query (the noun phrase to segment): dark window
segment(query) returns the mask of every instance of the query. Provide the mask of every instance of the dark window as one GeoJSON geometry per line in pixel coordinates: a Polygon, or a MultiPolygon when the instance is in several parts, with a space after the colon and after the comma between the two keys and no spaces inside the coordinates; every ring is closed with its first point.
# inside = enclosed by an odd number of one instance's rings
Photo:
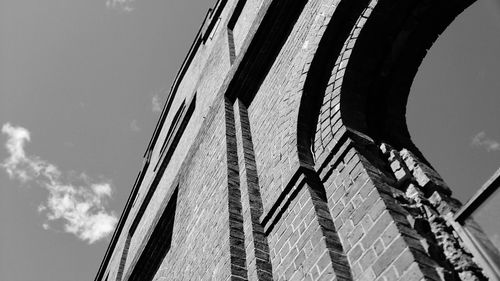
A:
{"type": "Polygon", "coordinates": [[[152,233],[133,270],[128,281],[134,281],[138,280],[143,281],[149,281],[153,279],[161,264],[164,258],[170,249],[172,240],[173,228],[174,224],[177,201],[178,187],[177,187],[171,197],[166,207],[158,221],[152,233]]]}
{"type": "Polygon", "coordinates": [[[161,151],[160,149],[160,154],[163,154],[165,148],[170,141],[171,137],[172,139],[173,132],[178,126],[179,120],[181,116],[185,109],[185,101],[183,101],[181,105],[175,115],[168,130],[166,139],[162,146],[161,151]]]}
{"type": "Polygon", "coordinates": [[[187,110],[186,109],[185,101],[182,103],[173,120],[161,149],[160,152],[160,161],[156,162],[155,171],[160,164],[165,167],[168,163],[183,133],[194,111],[196,103],[196,93],[189,103],[187,110]]]}
{"type": "Polygon", "coordinates": [[[136,228],[152,197],[163,174],[163,172],[168,165],[170,160],[195,109],[196,103],[196,95],[195,93],[189,102],[186,110],[184,110],[185,106],[185,101],[184,101],[174,117],[172,124],[171,124],[160,153],[160,158],[156,164],[154,170],[156,174],[148,190],[133,222],[130,229],[131,236],[135,232],[136,228]]]}

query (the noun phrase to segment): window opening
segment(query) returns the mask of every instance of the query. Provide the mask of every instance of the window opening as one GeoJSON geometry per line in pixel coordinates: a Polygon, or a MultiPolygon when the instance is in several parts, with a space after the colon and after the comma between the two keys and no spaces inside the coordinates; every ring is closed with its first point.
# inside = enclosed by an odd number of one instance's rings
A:
{"type": "Polygon", "coordinates": [[[172,137],[167,135],[164,145],[163,153],[160,154],[160,158],[156,164],[154,170],[156,173],[148,190],[133,222],[131,226],[131,233],[134,233],[153,195],[162,176],[164,171],[168,165],[171,158],[186,128],[195,109],[196,103],[196,92],[191,99],[188,106],[187,110],[182,111],[182,113],[178,119],[183,121],[179,122],[179,126],[174,126],[171,132],[172,137]]]}
{"type": "Polygon", "coordinates": [[[183,133],[194,111],[196,103],[196,93],[191,99],[187,110],[188,111],[184,110],[185,106],[185,102],[182,103],[181,108],[177,111],[178,116],[174,117],[173,122],[168,132],[160,153],[160,159],[157,163],[154,170],[156,171],[159,165],[167,165],[183,133]]]}
{"type": "Polygon", "coordinates": [[[158,221],[151,235],[150,239],[147,240],[147,243],[132,271],[129,281],[151,281],[160,267],[165,257],[171,248],[174,223],[177,203],[178,189],[178,185],[172,195],[166,207],[158,221]]]}
{"type": "Polygon", "coordinates": [[[178,125],[179,120],[185,108],[185,102],[184,100],[176,113],[174,117],[167,133],[166,139],[161,148],[160,153],[161,154],[164,152],[166,145],[170,140],[172,136],[172,132],[175,130],[178,125]]]}

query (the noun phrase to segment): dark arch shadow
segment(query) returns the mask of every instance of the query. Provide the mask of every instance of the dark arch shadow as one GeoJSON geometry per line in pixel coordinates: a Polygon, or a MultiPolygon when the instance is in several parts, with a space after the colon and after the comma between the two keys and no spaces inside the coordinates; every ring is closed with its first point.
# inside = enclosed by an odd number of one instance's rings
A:
{"type": "Polygon", "coordinates": [[[380,0],[362,30],[353,50],[345,74],[341,94],[340,108],[343,121],[345,125],[369,136],[378,144],[384,142],[389,143],[397,149],[407,148],[430,166],[421,153],[411,140],[406,121],[406,106],[412,82],[428,50],[440,35],[462,11],[472,4],[476,0],[450,0],[400,1],[380,0]]]}

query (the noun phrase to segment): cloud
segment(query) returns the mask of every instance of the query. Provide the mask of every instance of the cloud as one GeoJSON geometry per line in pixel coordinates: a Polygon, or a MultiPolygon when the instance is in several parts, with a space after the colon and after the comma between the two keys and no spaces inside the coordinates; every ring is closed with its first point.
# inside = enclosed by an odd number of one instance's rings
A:
{"type": "Polygon", "coordinates": [[[63,174],[58,167],[36,156],[27,155],[24,148],[26,143],[30,141],[30,132],[23,127],[16,127],[6,122],[2,127],[2,133],[8,136],[5,146],[10,155],[0,165],[4,168],[11,179],[17,179],[24,183],[32,181],[44,188],[48,193],[47,201],[38,207],[38,212],[46,215],[47,221],[42,224],[44,229],[50,229],[56,221],[63,222],[63,231],[70,233],[91,244],[111,234],[118,221],[115,214],[106,210],[105,205],[112,194],[111,181],[95,181],[82,172],[79,176],[74,176],[70,173],[63,174]]]}
{"type": "Polygon", "coordinates": [[[131,130],[135,132],[139,132],[141,130],[138,124],[138,121],[134,119],[134,121],[133,119],[129,125],[131,130]]]}
{"type": "Polygon", "coordinates": [[[105,237],[113,231],[117,221],[116,215],[107,213],[103,206],[103,200],[111,196],[110,189],[111,191],[110,183],[88,183],[82,186],[76,186],[72,184],[63,184],[58,181],[53,183],[48,183],[46,186],[50,194],[45,205],[48,210],[47,215],[49,221],[61,220],[65,222],[64,229],[66,232],[74,234],[82,240],[87,241],[91,244],[105,237]]]}
{"type": "Polygon", "coordinates": [[[472,140],[471,144],[474,146],[482,147],[488,151],[489,152],[496,151],[500,151],[500,142],[491,138],[487,137],[486,133],[483,131],[481,131],[472,138],[472,140]]]}
{"type": "Polygon", "coordinates": [[[155,94],[152,99],[152,111],[156,113],[160,112],[162,111],[162,107],[161,100],[158,94],[155,94]]]}
{"type": "Polygon", "coordinates": [[[60,177],[59,172],[55,166],[42,160],[37,157],[27,157],[24,150],[25,143],[30,141],[30,135],[29,131],[21,127],[14,127],[7,123],[2,126],[2,133],[8,135],[8,139],[5,146],[9,152],[10,156],[2,162],[2,166],[6,171],[10,178],[16,178],[23,182],[26,182],[34,179],[40,176],[43,176],[49,180],[53,180],[56,177],[60,177]]]}
{"type": "Polygon", "coordinates": [[[134,10],[133,6],[133,2],[134,4],[135,0],[107,0],[106,2],[106,6],[109,8],[122,11],[128,13],[133,11],[134,10]]]}

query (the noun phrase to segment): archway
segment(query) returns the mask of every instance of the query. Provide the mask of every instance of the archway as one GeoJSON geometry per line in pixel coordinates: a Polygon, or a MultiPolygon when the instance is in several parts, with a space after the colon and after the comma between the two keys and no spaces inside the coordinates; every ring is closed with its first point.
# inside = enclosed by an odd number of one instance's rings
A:
{"type": "MultiPolygon", "coordinates": [[[[356,176],[351,176],[357,164],[349,165],[353,155],[363,158],[363,167],[380,192],[387,192],[390,196],[382,196],[385,206],[393,204],[403,213],[419,220],[420,226],[412,226],[425,240],[441,249],[427,254],[450,275],[443,278],[456,278],[462,274],[471,274],[483,279],[481,271],[458,240],[454,238],[444,218],[457,210],[460,204],[449,196],[451,192],[411,140],[406,121],[406,106],[411,85],[419,66],[429,49],[438,37],[454,19],[458,15],[474,1],[393,1],[384,0],[370,2],[360,13],[354,24],[348,25],[349,29],[337,33],[335,38],[323,38],[310,68],[304,89],[299,117],[298,135],[299,133],[298,150],[303,162],[313,162],[323,182],[328,183],[328,172],[338,175],[339,182],[333,185],[329,183],[326,189],[344,185],[346,191],[356,187],[356,176]],[[455,272],[456,262],[448,256],[448,250],[439,237],[454,239],[452,250],[467,259],[470,266],[469,271],[455,272]],[[429,217],[429,213],[419,210],[413,213],[414,209],[418,209],[423,199],[427,204],[440,220],[429,217]],[[355,151],[344,148],[344,143],[355,147],[355,151]],[[312,112],[314,117],[309,119],[302,117],[312,112]],[[323,169],[327,166],[331,169],[325,173],[323,169]],[[338,40],[343,40],[339,51],[338,40]],[[335,63],[328,55],[333,55],[335,63]],[[313,129],[306,127],[311,124],[313,129]]],[[[335,213],[336,206],[330,205],[330,212],[335,213]]],[[[327,197],[334,196],[334,192],[327,192],[327,197]]],[[[325,36],[334,36],[329,32],[325,32],[325,36]]],[[[403,221],[397,223],[412,224],[403,221]]]]}

